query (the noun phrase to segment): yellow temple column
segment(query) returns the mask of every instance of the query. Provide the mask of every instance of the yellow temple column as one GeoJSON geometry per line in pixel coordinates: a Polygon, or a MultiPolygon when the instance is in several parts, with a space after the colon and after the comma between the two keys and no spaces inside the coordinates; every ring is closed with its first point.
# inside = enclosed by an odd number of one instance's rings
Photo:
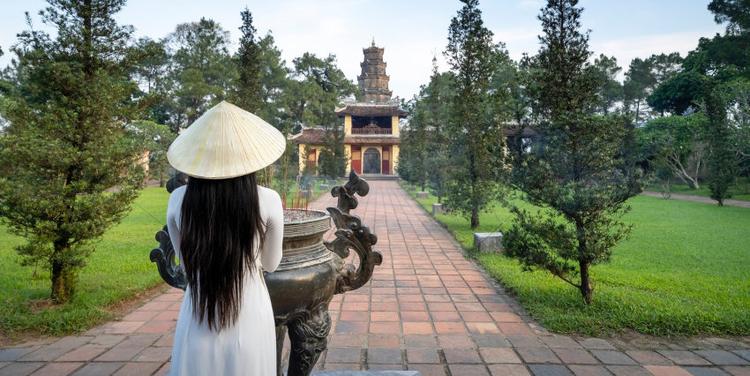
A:
{"type": "Polygon", "coordinates": [[[306,161],[305,150],[305,145],[299,143],[298,148],[298,158],[299,170],[298,175],[302,175],[304,171],[306,161]]]}
{"type": "Polygon", "coordinates": [[[344,116],[344,126],[345,136],[351,135],[352,125],[352,116],[348,114],[344,116]]]}
{"type": "Polygon", "coordinates": [[[351,145],[345,143],[344,148],[346,163],[347,163],[345,173],[347,177],[351,170],[351,145]]]}
{"type": "Polygon", "coordinates": [[[395,136],[399,136],[399,118],[397,115],[393,115],[395,116],[392,116],[392,135],[395,136]]]}
{"type": "Polygon", "coordinates": [[[397,170],[398,166],[399,152],[399,145],[393,145],[392,148],[391,158],[392,160],[392,170],[394,175],[397,175],[398,171],[397,170]]]}

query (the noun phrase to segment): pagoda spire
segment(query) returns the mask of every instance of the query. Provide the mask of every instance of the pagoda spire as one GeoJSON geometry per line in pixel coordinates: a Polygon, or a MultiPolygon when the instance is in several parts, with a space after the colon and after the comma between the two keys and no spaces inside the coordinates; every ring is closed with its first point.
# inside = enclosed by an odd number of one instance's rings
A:
{"type": "Polygon", "coordinates": [[[386,73],[386,64],[383,59],[384,49],[376,47],[374,37],[373,37],[371,46],[367,48],[363,49],[364,59],[361,64],[361,75],[358,76],[358,82],[362,100],[363,102],[374,103],[385,103],[390,101],[392,92],[389,88],[389,77],[386,73]]]}

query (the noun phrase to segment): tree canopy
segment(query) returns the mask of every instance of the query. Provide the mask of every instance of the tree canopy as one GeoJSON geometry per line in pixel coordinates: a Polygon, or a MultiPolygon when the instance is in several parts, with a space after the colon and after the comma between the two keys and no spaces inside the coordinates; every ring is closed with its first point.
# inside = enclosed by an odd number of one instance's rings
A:
{"type": "Polygon", "coordinates": [[[639,192],[638,174],[628,154],[632,129],[623,117],[595,115],[601,86],[607,82],[597,78],[597,70],[589,66],[588,34],[581,32],[580,18],[582,11],[577,0],[548,0],[540,15],[543,32],[540,51],[530,63],[530,79],[536,83],[531,93],[539,121],[535,126],[539,134],[528,150],[514,153],[512,183],[529,202],[543,208],[535,213],[516,207],[511,207],[516,218],[503,240],[508,255],[519,259],[525,268],[546,270],[577,288],[588,305],[593,301],[593,288],[590,271],[592,265],[608,261],[614,246],[628,234],[628,227],[618,219],[627,209],[626,200],[639,192]]]}
{"type": "Polygon", "coordinates": [[[58,303],[69,301],[75,290],[78,271],[94,248],[94,241],[126,214],[137,195],[143,179],[143,171],[138,161],[144,151],[127,129],[130,120],[137,117],[138,105],[132,101],[137,92],[137,84],[128,76],[134,69],[130,46],[131,27],[118,25],[114,17],[124,4],[124,0],[90,0],[78,2],[50,0],[49,6],[40,13],[42,22],[55,32],[55,36],[31,27],[19,35],[19,43],[12,49],[18,58],[12,73],[13,87],[7,95],[8,103],[3,114],[10,123],[0,139],[0,164],[5,169],[0,177],[0,214],[12,232],[25,238],[27,242],[17,249],[26,262],[49,266],[51,280],[51,298],[58,303]]]}
{"type": "Polygon", "coordinates": [[[452,105],[447,130],[450,147],[450,152],[455,168],[451,168],[447,186],[447,201],[450,207],[467,215],[470,219],[471,227],[476,228],[479,224],[479,213],[495,196],[504,154],[503,147],[502,125],[507,116],[497,105],[500,101],[496,97],[507,95],[505,90],[491,90],[493,76],[499,64],[508,64],[510,60],[504,46],[493,42],[493,34],[484,24],[477,0],[463,0],[464,5],[450,23],[447,48],[444,53],[453,74],[455,95],[452,105]]]}

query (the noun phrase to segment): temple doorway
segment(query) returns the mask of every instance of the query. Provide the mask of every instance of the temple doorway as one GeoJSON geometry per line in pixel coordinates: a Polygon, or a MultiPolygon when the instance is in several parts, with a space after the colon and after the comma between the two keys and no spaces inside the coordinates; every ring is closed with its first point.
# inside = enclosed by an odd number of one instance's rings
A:
{"type": "Polygon", "coordinates": [[[374,148],[368,148],[364,153],[364,163],[363,174],[381,174],[381,167],[380,154],[378,150],[374,148]]]}

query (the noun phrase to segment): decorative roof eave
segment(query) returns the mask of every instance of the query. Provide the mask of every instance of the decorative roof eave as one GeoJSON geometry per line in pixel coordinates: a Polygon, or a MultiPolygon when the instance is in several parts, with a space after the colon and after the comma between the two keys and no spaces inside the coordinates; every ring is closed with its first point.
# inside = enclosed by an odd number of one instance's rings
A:
{"type": "Polygon", "coordinates": [[[400,108],[398,104],[387,104],[365,103],[354,103],[350,104],[347,104],[343,107],[335,109],[335,112],[339,118],[345,115],[360,116],[398,116],[402,118],[408,116],[407,112],[400,108]]]}
{"type": "Polygon", "coordinates": [[[303,128],[301,132],[296,134],[289,137],[289,140],[297,144],[302,144],[315,145],[324,143],[325,133],[325,129],[318,127],[312,127],[310,128],[303,128]]]}

